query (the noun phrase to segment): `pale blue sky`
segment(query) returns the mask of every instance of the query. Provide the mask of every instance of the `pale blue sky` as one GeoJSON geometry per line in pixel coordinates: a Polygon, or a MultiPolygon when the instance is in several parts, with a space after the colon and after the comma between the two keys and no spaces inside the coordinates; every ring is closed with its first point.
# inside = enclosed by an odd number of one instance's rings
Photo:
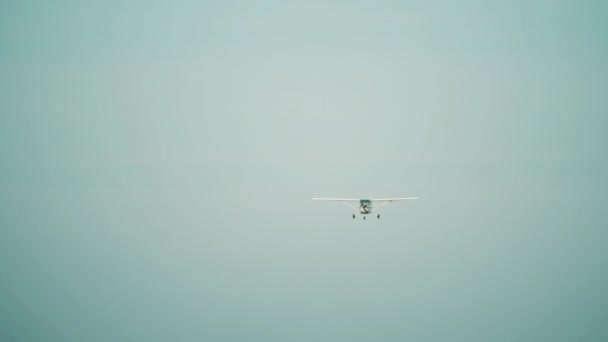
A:
{"type": "Polygon", "coordinates": [[[608,162],[608,82],[607,5],[600,1],[459,1],[339,1],[331,2],[235,1],[115,2],[5,2],[0,5],[0,203],[0,339],[10,341],[191,341],[543,341],[606,341],[608,258],[606,205],[608,162]],[[365,196],[370,192],[378,196],[421,196],[420,201],[395,204],[383,211],[382,220],[352,220],[347,206],[310,201],[313,196],[365,196]]]}

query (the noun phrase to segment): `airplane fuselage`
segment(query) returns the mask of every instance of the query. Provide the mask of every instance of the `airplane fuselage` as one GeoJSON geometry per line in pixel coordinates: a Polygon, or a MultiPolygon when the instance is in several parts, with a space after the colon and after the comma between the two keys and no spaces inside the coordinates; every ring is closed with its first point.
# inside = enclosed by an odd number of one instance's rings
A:
{"type": "Polygon", "coordinates": [[[359,212],[364,215],[366,214],[370,214],[372,211],[372,205],[371,200],[365,199],[361,199],[360,202],[359,208],[359,212]]]}

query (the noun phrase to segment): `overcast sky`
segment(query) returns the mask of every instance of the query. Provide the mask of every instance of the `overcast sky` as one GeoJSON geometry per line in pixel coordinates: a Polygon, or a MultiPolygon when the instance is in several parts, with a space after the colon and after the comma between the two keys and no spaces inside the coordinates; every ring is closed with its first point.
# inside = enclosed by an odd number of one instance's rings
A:
{"type": "Polygon", "coordinates": [[[3,1],[0,10],[0,341],[604,341],[608,339],[607,175],[608,171],[608,6],[600,1],[183,1],[3,1]],[[338,203],[313,202],[310,197],[368,197],[419,196],[421,200],[395,203],[382,210],[382,219],[352,220],[350,208],[338,203]]]}

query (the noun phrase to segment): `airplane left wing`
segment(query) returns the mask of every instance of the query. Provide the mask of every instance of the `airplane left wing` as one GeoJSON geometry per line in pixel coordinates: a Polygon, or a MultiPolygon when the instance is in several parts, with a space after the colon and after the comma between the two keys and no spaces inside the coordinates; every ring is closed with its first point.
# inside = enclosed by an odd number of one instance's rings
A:
{"type": "Polygon", "coordinates": [[[399,198],[385,198],[375,199],[371,199],[372,202],[376,201],[379,202],[388,202],[404,200],[413,200],[420,199],[417,197],[403,197],[399,198]]]}

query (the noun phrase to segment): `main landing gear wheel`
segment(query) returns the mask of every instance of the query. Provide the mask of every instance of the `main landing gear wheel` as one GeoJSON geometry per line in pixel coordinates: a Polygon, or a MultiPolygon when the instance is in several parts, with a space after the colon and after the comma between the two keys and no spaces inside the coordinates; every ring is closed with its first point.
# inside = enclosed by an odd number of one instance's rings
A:
{"type": "Polygon", "coordinates": [[[378,220],[380,218],[380,214],[378,214],[377,216],[378,220]]]}
{"type": "Polygon", "coordinates": [[[366,218],[367,217],[363,216],[363,219],[366,220],[366,218]]]}
{"type": "Polygon", "coordinates": [[[354,213],[352,216],[352,217],[354,220],[356,216],[355,215],[354,213]]]}

